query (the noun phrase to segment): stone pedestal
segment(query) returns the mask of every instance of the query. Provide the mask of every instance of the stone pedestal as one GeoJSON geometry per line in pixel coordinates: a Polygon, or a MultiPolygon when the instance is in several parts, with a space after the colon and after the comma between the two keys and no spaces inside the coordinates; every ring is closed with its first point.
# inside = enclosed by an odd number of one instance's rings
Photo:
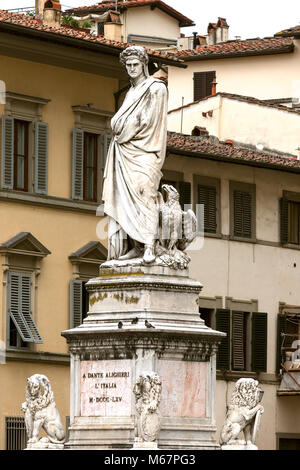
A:
{"type": "Polygon", "coordinates": [[[148,267],[144,266],[101,268],[99,277],[88,282],[89,300],[89,314],[80,327],[61,333],[68,340],[71,356],[71,400],[69,441],[65,445],[65,449],[133,449],[136,432],[134,385],[138,377],[147,370],[158,373],[162,383],[160,408],[161,424],[158,441],[158,449],[218,449],[215,434],[215,388],[216,384],[215,355],[218,344],[224,334],[206,327],[199,315],[197,299],[202,287],[200,283],[189,278],[187,271],[177,271],[158,266],[148,267]]]}

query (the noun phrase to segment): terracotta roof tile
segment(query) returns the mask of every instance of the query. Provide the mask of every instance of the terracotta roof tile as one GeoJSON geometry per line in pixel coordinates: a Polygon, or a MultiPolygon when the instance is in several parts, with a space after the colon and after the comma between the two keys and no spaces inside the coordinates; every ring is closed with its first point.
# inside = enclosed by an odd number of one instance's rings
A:
{"type": "Polygon", "coordinates": [[[202,45],[193,50],[184,50],[176,52],[175,54],[185,60],[197,60],[220,57],[229,57],[245,55],[255,55],[275,53],[285,52],[289,52],[293,51],[294,45],[292,37],[282,38],[275,37],[273,38],[266,38],[262,39],[258,38],[254,39],[240,40],[229,41],[212,45],[202,45]]]}
{"type": "MultiPolygon", "coordinates": [[[[91,34],[86,29],[78,28],[62,25],[58,28],[46,26],[41,20],[25,14],[18,14],[9,12],[6,10],[0,10],[0,24],[5,23],[15,25],[32,30],[56,34],[60,36],[65,37],[87,41],[87,43],[92,43],[102,45],[109,46],[113,49],[120,51],[131,45],[127,43],[114,41],[106,39],[102,36],[98,36],[91,34]]],[[[180,59],[171,53],[165,52],[155,51],[148,49],[147,51],[150,57],[156,57],[169,60],[174,62],[174,66],[180,59]]]]}
{"type": "Polygon", "coordinates": [[[279,32],[275,34],[276,38],[278,36],[294,36],[299,38],[300,36],[300,25],[297,25],[297,26],[286,29],[279,32]]]}
{"type": "Polygon", "coordinates": [[[289,155],[279,156],[281,155],[271,152],[258,151],[248,148],[229,144],[224,142],[214,143],[207,137],[200,137],[190,136],[172,132],[168,132],[168,151],[187,152],[201,158],[201,156],[211,157],[215,159],[225,160],[231,162],[238,162],[290,171],[290,170],[300,172],[300,162],[295,156],[289,155]]]}
{"type": "MultiPolygon", "coordinates": [[[[118,7],[121,11],[131,7],[154,6],[164,11],[179,21],[181,27],[189,26],[193,26],[194,22],[176,10],[171,7],[161,0],[126,0],[124,1],[118,0],[118,7]]],[[[81,13],[85,14],[89,12],[93,13],[98,12],[102,12],[110,8],[115,9],[115,0],[106,0],[90,6],[85,6],[69,9],[64,13],[71,14],[80,15],[81,13]]]]}
{"type": "Polygon", "coordinates": [[[214,95],[211,95],[200,99],[182,106],[176,108],[169,111],[168,113],[170,113],[189,107],[202,101],[204,101],[210,98],[214,98],[216,96],[220,96],[238,101],[246,102],[252,104],[256,104],[260,106],[270,107],[289,112],[300,114],[300,109],[297,107],[293,108],[276,103],[272,103],[268,102],[270,100],[261,100],[257,98],[243,95],[230,93],[226,92],[218,92],[214,95]]]}

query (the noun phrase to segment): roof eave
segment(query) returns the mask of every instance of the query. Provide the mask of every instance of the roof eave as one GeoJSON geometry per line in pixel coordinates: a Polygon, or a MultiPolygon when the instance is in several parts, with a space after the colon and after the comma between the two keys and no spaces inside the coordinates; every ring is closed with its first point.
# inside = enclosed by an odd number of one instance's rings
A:
{"type": "MultiPolygon", "coordinates": [[[[0,31],[32,37],[38,37],[39,39],[49,41],[74,47],[92,50],[115,56],[119,56],[120,53],[124,48],[120,46],[105,44],[97,42],[91,42],[83,39],[70,37],[65,35],[49,31],[38,30],[21,25],[0,21],[0,31]]],[[[156,62],[181,68],[187,68],[187,67],[182,60],[178,61],[174,61],[171,59],[149,54],[149,57],[152,62],[156,62]]]]}
{"type": "Polygon", "coordinates": [[[230,58],[247,57],[251,56],[272,55],[286,53],[290,53],[294,51],[294,43],[283,48],[277,49],[271,49],[264,51],[254,51],[240,52],[232,53],[214,54],[214,53],[206,55],[188,56],[187,57],[181,56],[181,57],[184,62],[193,61],[205,60],[222,59],[230,58]]]}
{"type": "Polygon", "coordinates": [[[255,161],[248,160],[244,160],[228,156],[214,154],[208,153],[202,153],[195,151],[189,151],[180,149],[180,148],[168,146],[167,149],[168,154],[173,154],[195,158],[202,158],[207,160],[211,160],[219,162],[230,163],[262,168],[267,169],[296,173],[300,174],[300,168],[290,167],[281,166],[273,163],[267,163],[255,161]]]}

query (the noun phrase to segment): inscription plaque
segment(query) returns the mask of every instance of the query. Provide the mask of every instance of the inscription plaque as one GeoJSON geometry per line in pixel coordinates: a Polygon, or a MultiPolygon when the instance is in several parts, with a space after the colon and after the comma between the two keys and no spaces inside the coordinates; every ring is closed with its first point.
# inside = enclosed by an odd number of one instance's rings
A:
{"type": "Polygon", "coordinates": [[[127,360],[118,361],[116,360],[111,360],[107,361],[81,361],[81,416],[131,416],[132,384],[131,361],[127,360]]]}

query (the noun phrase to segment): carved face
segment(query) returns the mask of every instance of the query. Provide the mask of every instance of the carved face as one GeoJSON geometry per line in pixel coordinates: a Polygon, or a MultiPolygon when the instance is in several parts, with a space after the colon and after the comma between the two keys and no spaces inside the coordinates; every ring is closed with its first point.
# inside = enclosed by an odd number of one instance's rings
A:
{"type": "Polygon", "coordinates": [[[141,76],[142,75],[144,75],[144,67],[142,62],[136,57],[131,57],[133,58],[129,58],[126,62],[126,69],[128,74],[131,79],[135,79],[141,76]]]}

